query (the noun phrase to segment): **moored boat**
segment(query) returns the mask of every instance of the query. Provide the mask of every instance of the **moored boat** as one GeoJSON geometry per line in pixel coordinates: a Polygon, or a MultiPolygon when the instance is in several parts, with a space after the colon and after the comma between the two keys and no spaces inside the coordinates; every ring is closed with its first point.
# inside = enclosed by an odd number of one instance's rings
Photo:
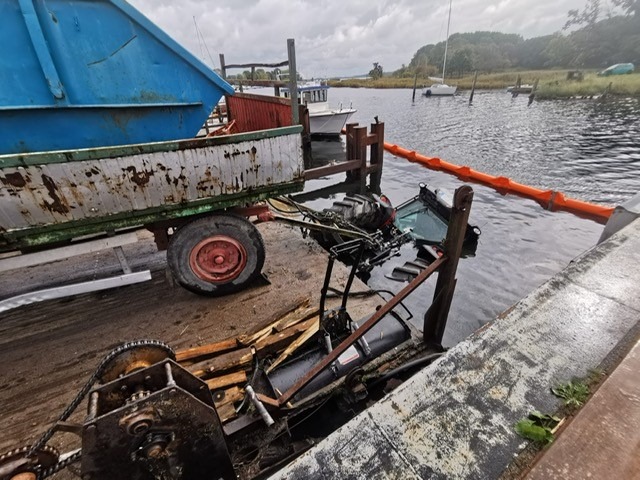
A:
{"type": "MultiPolygon", "coordinates": [[[[306,106],[309,112],[310,132],[313,135],[319,135],[326,136],[339,135],[349,119],[357,110],[351,107],[345,108],[341,105],[337,108],[330,108],[328,100],[328,92],[329,86],[322,84],[298,86],[298,98],[300,103],[306,106]]],[[[288,89],[283,89],[283,95],[288,99],[289,93],[288,89]]]]}
{"type": "Polygon", "coordinates": [[[451,16],[452,0],[450,0],[445,47],[443,62],[442,77],[438,82],[433,84],[429,87],[425,87],[422,92],[423,95],[428,97],[433,96],[450,96],[455,95],[458,86],[450,86],[445,83],[445,77],[447,57],[450,24],[451,16]]]}

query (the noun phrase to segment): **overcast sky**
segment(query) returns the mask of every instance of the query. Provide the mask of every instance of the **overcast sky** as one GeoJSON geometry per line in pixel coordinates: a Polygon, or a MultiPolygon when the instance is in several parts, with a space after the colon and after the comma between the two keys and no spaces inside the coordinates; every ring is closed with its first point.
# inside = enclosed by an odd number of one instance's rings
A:
{"type": "MultiPolygon", "coordinates": [[[[445,40],[448,4],[446,0],[152,0],[128,0],[138,9],[199,58],[211,66],[210,54],[215,67],[219,67],[218,53],[225,53],[226,63],[266,62],[274,63],[286,60],[286,38],[295,38],[298,70],[307,78],[340,75],[354,75],[369,72],[374,61],[380,62],[385,71],[392,71],[409,62],[418,47],[445,40]],[[194,21],[194,17],[204,40],[199,40],[194,21]]],[[[552,33],[561,29],[570,9],[581,8],[587,0],[454,0],[450,33],[488,30],[520,34],[527,38],[552,33]]]]}

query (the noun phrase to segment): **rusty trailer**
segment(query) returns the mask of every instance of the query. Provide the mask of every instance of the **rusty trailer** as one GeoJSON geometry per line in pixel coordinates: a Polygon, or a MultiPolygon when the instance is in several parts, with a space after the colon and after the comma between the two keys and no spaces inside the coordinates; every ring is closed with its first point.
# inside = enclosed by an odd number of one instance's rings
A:
{"type": "Polygon", "coordinates": [[[11,252],[29,252],[71,244],[78,239],[98,238],[137,228],[147,228],[155,233],[157,246],[168,251],[168,263],[177,281],[186,288],[202,294],[219,294],[237,290],[259,274],[264,258],[263,242],[254,226],[244,218],[238,207],[244,207],[269,197],[302,190],[304,183],[304,169],[301,144],[301,127],[295,126],[227,136],[88,149],[0,155],[0,254],[11,252]]]}

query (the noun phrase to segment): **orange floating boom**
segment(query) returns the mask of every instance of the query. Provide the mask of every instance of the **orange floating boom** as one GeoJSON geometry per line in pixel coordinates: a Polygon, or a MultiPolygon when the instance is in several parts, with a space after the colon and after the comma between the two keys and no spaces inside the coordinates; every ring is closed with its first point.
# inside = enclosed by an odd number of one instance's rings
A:
{"type": "Polygon", "coordinates": [[[474,170],[467,166],[460,166],[440,159],[436,157],[428,157],[407,149],[385,142],[383,147],[392,154],[426,166],[426,167],[451,173],[465,180],[471,180],[494,188],[501,192],[512,193],[536,200],[545,208],[549,210],[563,210],[592,217],[600,221],[606,221],[612,213],[614,208],[565,197],[562,193],[550,190],[544,190],[519,183],[503,176],[494,176],[474,170]]]}

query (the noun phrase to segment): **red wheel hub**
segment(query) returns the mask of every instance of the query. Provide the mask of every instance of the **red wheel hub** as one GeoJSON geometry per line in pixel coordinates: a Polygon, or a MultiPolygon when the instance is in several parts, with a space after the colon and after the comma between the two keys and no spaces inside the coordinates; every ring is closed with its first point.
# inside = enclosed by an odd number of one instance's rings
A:
{"type": "Polygon", "coordinates": [[[247,262],[247,255],[246,250],[242,244],[233,238],[223,235],[216,235],[202,240],[192,249],[189,258],[189,263],[191,268],[195,275],[201,279],[209,282],[222,283],[228,282],[238,277],[245,267],[247,262]]]}

